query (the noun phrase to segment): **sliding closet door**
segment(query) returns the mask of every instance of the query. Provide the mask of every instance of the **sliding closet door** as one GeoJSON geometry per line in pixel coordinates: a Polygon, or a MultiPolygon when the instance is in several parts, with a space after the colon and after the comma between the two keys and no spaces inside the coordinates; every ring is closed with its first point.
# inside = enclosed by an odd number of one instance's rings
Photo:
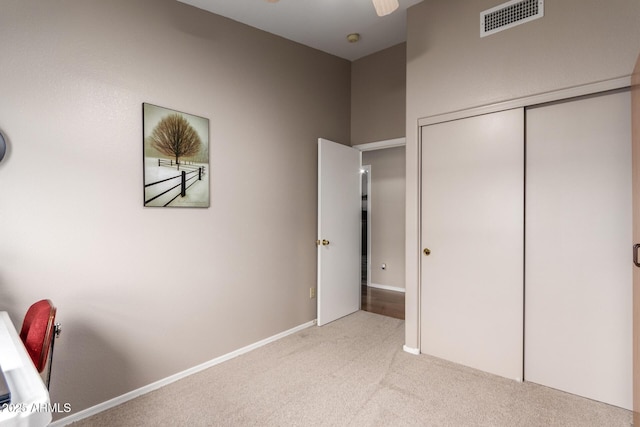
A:
{"type": "MultiPolygon", "coordinates": [[[[640,244],[640,56],[639,54],[635,67],[632,79],[632,90],[631,94],[632,102],[632,153],[633,157],[632,166],[633,173],[632,184],[633,194],[632,198],[633,202],[633,245],[640,244]]],[[[633,393],[634,425],[640,426],[640,265],[635,265],[633,269],[633,318],[634,324],[633,333],[634,337],[633,344],[633,393]]]]}
{"type": "Polygon", "coordinates": [[[632,271],[630,260],[632,243],[630,97],[628,92],[617,92],[528,109],[526,115],[526,240],[525,284],[525,380],[534,382],[618,406],[630,409],[632,396],[632,271]]]}
{"type": "Polygon", "coordinates": [[[422,127],[422,245],[427,251],[422,256],[421,271],[421,352],[513,379],[522,378],[523,294],[524,113],[522,109],[505,111],[422,127]]]}

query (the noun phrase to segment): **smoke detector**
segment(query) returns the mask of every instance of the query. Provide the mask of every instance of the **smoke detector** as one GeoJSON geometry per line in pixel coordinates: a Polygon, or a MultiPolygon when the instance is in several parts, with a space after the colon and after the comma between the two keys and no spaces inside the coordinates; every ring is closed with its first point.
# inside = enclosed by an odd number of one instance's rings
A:
{"type": "Polygon", "coordinates": [[[360,34],[358,33],[350,33],[352,34],[348,34],[346,38],[351,43],[355,43],[359,41],[360,39],[360,34]]]}

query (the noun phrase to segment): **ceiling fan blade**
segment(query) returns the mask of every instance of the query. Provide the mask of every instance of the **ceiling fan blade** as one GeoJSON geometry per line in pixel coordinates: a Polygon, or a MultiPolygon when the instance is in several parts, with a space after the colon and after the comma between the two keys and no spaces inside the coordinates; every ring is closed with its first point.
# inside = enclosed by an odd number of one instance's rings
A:
{"type": "Polygon", "coordinates": [[[372,0],[376,11],[377,15],[381,17],[389,14],[396,10],[399,6],[398,0],[372,0]]]}

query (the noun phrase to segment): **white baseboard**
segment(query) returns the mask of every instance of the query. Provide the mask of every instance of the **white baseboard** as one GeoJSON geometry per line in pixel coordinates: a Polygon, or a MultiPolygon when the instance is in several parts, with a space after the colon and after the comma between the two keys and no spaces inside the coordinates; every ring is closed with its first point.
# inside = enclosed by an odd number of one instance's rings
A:
{"type": "Polygon", "coordinates": [[[419,355],[420,354],[420,350],[416,348],[409,347],[405,345],[403,345],[403,350],[408,353],[415,355],[419,355]]]}
{"type": "Polygon", "coordinates": [[[309,327],[316,325],[317,320],[311,321],[252,344],[226,354],[150,384],[78,412],[49,424],[52,427],[61,427],[91,416],[121,404],[179,380],[246,353],[309,327]]]}
{"type": "Polygon", "coordinates": [[[405,293],[405,288],[396,287],[394,286],[384,285],[380,284],[370,283],[368,286],[379,289],[387,290],[405,293]]]}

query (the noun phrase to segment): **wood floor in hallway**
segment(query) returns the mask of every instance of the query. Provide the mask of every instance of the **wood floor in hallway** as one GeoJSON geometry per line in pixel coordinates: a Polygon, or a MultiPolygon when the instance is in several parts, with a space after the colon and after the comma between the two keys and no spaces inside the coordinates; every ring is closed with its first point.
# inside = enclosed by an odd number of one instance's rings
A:
{"type": "Polygon", "coordinates": [[[386,290],[370,287],[363,285],[362,290],[361,309],[366,311],[404,320],[405,316],[405,294],[401,292],[386,290]]]}

